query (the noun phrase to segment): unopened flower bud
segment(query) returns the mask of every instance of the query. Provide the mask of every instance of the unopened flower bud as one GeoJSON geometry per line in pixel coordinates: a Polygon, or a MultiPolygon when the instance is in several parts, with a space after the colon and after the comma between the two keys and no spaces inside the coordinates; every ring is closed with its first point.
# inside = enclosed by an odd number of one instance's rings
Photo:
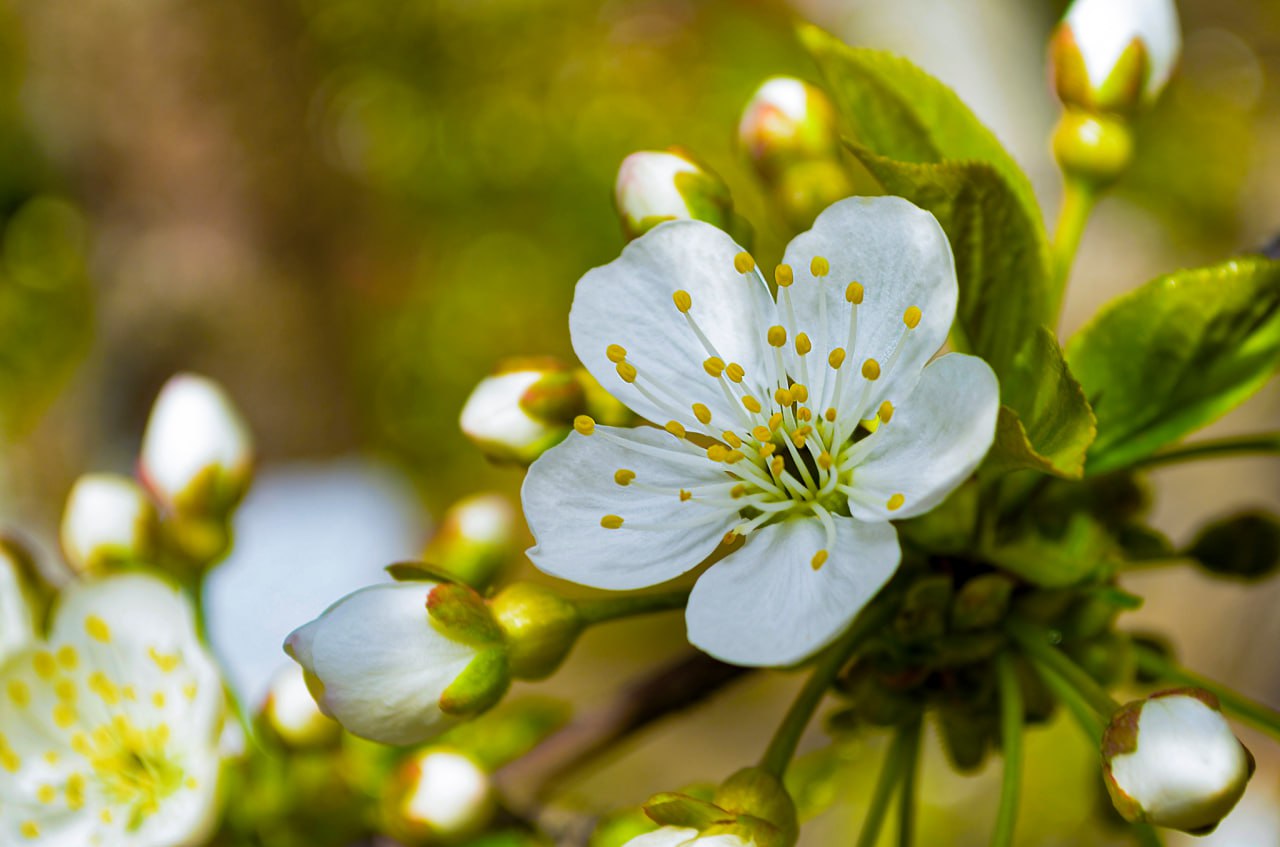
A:
{"type": "Polygon", "coordinates": [[[1052,139],[1053,154],[1065,174],[1095,189],[1106,187],[1120,177],[1129,165],[1133,150],[1132,134],[1126,121],[1109,116],[1068,108],[1064,113],[1054,131],[1052,139]]]}
{"type": "Polygon", "coordinates": [[[1168,81],[1177,63],[1181,47],[1181,39],[1176,7],[1172,0],[1075,0],[1051,41],[1051,64],[1056,88],[1063,104],[1086,110],[1124,113],[1155,99],[1168,81]]]}
{"type": "Polygon", "coordinates": [[[155,510],[142,488],[130,478],[114,474],[88,474],[78,479],[68,496],[61,523],[60,538],[65,558],[72,568],[82,574],[100,574],[116,564],[148,560],[154,550],[156,527],[155,510]]]}
{"type": "Polygon", "coordinates": [[[259,715],[259,721],[267,733],[289,749],[298,750],[327,748],[337,742],[341,734],[340,725],[321,711],[308,689],[304,671],[299,665],[290,663],[283,667],[273,676],[259,715]]]}
{"type": "Polygon", "coordinates": [[[250,481],[253,457],[252,441],[247,425],[221,386],[209,379],[191,374],[180,374],[170,379],[158,395],[144,434],[140,460],[140,471],[144,482],[167,509],[184,517],[222,519],[242,498],[250,481]]]}
{"type": "Polygon", "coordinates": [[[387,744],[409,744],[424,741],[463,718],[478,714],[499,701],[510,682],[503,636],[483,599],[467,586],[422,581],[370,586],[339,600],[315,620],[294,631],[286,641],[285,650],[306,672],[307,685],[322,710],[356,735],[387,744]]]}
{"type": "Polygon", "coordinates": [[[826,94],[819,89],[796,78],[779,76],[766,80],[750,99],[739,122],[738,133],[740,144],[762,176],[773,179],[797,162],[819,160],[831,161],[838,158],[839,140],[835,109],[826,94]]]}
{"type": "Polygon", "coordinates": [[[460,416],[462,432],[493,461],[528,465],[545,451],[563,440],[571,429],[574,416],[582,413],[585,402],[583,390],[573,371],[555,360],[542,359],[536,360],[512,359],[501,364],[495,374],[480,381],[465,403],[460,416]]]}
{"type": "Polygon", "coordinates": [[[675,147],[665,151],[641,151],[628,155],[620,165],[615,184],[615,203],[627,240],[637,238],[664,221],[690,219],[704,221],[731,233],[741,224],[734,212],[730,191],[722,179],[687,153],[675,147]]]}
{"type": "Polygon", "coordinates": [[[415,752],[400,765],[384,798],[383,812],[388,831],[399,841],[408,845],[426,845],[456,842],[479,833],[487,826],[496,809],[490,776],[474,759],[460,751],[437,746],[415,752]]]}
{"type": "Polygon", "coordinates": [[[716,791],[713,803],[685,794],[659,794],[645,804],[646,815],[662,826],[657,830],[633,839],[625,847],[771,847],[790,847],[797,841],[798,829],[795,804],[778,779],[759,768],[746,768],[735,774],[716,791]]]}
{"type": "Polygon", "coordinates": [[[1181,689],[1158,693],[1144,700],[1131,702],[1115,713],[1103,736],[1102,747],[1105,782],[1117,811],[1126,819],[1201,834],[1211,831],[1233,808],[1242,795],[1255,766],[1251,754],[1233,734],[1214,695],[1199,689],[1181,689]]]}
{"type": "Polygon", "coordinates": [[[454,503],[445,514],[439,530],[431,540],[423,554],[423,559],[442,572],[473,587],[482,588],[490,584],[513,553],[516,540],[516,513],[509,501],[500,494],[488,493],[470,496],[454,503]]]}

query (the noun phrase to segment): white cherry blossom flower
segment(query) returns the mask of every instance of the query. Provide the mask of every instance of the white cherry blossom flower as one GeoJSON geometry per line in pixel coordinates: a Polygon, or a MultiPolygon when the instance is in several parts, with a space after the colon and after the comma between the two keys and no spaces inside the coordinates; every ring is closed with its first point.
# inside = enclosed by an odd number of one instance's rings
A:
{"type": "Polygon", "coordinates": [[[592,375],[635,412],[663,428],[613,429],[581,417],[567,440],[533,464],[522,489],[526,515],[537,544],[528,553],[540,570],[582,584],[621,591],[661,583],[696,567],[724,541],[736,547],[700,577],[688,602],[689,640],[716,658],[745,665],[784,665],[803,659],[835,638],[890,577],[901,559],[893,521],[930,511],[973,471],[992,442],[999,392],[993,371],[978,358],[951,353],[930,362],[947,337],[957,306],[957,281],[948,241],[933,216],[898,197],[840,200],[791,243],[774,275],[780,288],[776,302],[750,255],[720,230],[695,220],[665,223],[629,245],[618,259],[579,280],[569,320],[575,351],[592,375]]]}
{"type": "Polygon", "coordinates": [[[175,588],[155,578],[136,573],[73,586],[60,599],[50,638],[9,659],[0,675],[0,844],[48,847],[175,847],[202,842],[216,818],[220,760],[217,741],[222,725],[224,694],[216,669],[196,637],[189,603],[175,588]]]}

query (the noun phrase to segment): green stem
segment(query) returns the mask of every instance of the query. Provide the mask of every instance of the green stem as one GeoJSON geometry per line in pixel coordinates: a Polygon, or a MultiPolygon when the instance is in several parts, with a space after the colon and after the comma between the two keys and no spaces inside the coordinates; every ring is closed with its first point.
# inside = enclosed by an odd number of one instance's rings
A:
{"type": "Polygon", "coordinates": [[[574,601],[575,606],[584,623],[590,625],[656,612],[660,612],[683,608],[687,603],[689,595],[688,589],[683,591],[643,594],[638,594],[574,601]]]}
{"type": "Polygon", "coordinates": [[[1056,699],[1068,709],[1082,730],[1094,744],[1100,744],[1105,728],[1095,709],[1069,682],[1049,668],[1033,661],[1033,665],[1039,675],[1056,699]]]}
{"type": "Polygon", "coordinates": [[[1007,652],[998,656],[996,663],[1000,701],[1000,726],[1004,765],[999,807],[990,847],[1012,847],[1020,798],[1024,717],[1024,707],[1021,688],[1011,657],[1007,652]]]}
{"type": "Polygon", "coordinates": [[[205,598],[204,569],[196,569],[189,572],[193,575],[186,582],[194,612],[194,623],[199,639],[214,660],[219,672],[225,699],[229,709],[243,732],[246,744],[257,744],[256,734],[248,717],[248,713],[243,703],[230,683],[230,678],[224,662],[214,649],[209,637],[205,598]]]}
{"type": "Polygon", "coordinates": [[[1072,265],[1086,225],[1097,198],[1097,193],[1080,180],[1068,177],[1065,181],[1061,207],[1052,244],[1053,284],[1050,294],[1049,313],[1055,321],[1061,310],[1072,265]]]}
{"type": "Polygon", "coordinates": [[[1178,666],[1149,648],[1139,646],[1134,649],[1139,668],[1148,673],[1168,680],[1203,689],[1214,694],[1227,710],[1245,722],[1280,738],[1280,712],[1245,696],[1221,684],[1178,666]]]}
{"type": "Polygon", "coordinates": [[[1048,667],[1079,692],[1104,719],[1108,719],[1121,706],[1089,674],[1078,666],[1063,652],[1050,644],[1048,632],[1020,620],[1010,619],[1006,624],[1007,630],[1024,653],[1036,663],[1048,667]]]}
{"type": "Polygon", "coordinates": [[[892,605],[882,598],[880,602],[863,610],[843,636],[824,653],[777,729],[760,762],[762,769],[781,779],[795,753],[802,734],[839,671],[868,637],[881,629],[893,612],[892,605]]]}
{"type": "Polygon", "coordinates": [[[1271,432],[1200,441],[1167,448],[1130,465],[1131,469],[1147,468],[1200,459],[1264,453],[1280,453],[1280,432],[1271,432]]]}
{"type": "Polygon", "coordinates": [[[898,847],[910,847],[913,842],[915,828],[916,790],[920,759],[920,750],[922,735],[922,719],[918,718],[909,734],[910,747],[904,755],[905,761],[899,805],[898,847]]]}
{"type": "Polygon", "coordinates": [[[1147,824],[1133,824],[1133,831],[1136,839],[1141,847],[1164,847],[1163,842],[1161,838],[1154,828],[1147,824]]]}
{"type": "Polygon", "coordinates": [[[898,728],[887,752],[855,847],[875,847],[894,792],[900,783],[909,758],[915,748],[920,730],[920,721],[916,721],[898,728]]]}

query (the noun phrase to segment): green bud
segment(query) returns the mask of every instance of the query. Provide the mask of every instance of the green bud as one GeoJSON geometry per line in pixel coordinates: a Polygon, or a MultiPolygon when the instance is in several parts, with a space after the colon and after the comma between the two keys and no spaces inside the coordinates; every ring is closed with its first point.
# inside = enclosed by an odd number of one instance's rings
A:
{"type": "Polygon", "coordinates": [[[918,642],[932,640],[945,634],[954,588],[951,577],[944,575],[930,575],[918,579],[908,588],[893,625],[898,634],[906,640],[918,642]]]}
{"type": "Polygon", "coordinates": [[[973,577],[962,586],[956,596],[951,609],[951,625],[957,631],[969,631],[994,627],[1007,618],[1014,582],[1009,578],[997,572],[973,577]]]}
{"type": "Polygon", "coordinates": [[[506,640],[511,670],[515,677],[531,680],[545,678],[558,667],[575,643],[584,626],[584,622],[575,605],[551,589],[532,583],[523,582],[510,585],[497,594],[490,603],[492,613],[506,640]]]}
{"type": "Polygon", "coordinates": [[[470,496],[454,503],[445,514],[439,529],[425,549],[422,558],[438,571],[475,588],[482,589],[491,584],[514,553],[516,544],[516,513],[509,501],[495,492],[470,496]]]}
{"type": "Polygon", "coordinates": [[[856,192],[853,182],[838,158],[798,161],[784,168],[771,183],[773,200],[786,221],[793,227],[809,227],[819,213],[836,201],[850,196],[856,192]]]}
{"type": "Polygon", "coordinates": [[[1093,114],[1073,109],[1066,109],[1053,133],[1052,144],[1055,159],[1068,178],[1077,180],[1091,190],[1099,190],[1108,186],[1121,176],[1129,165],[1133,151],[1133,138],[1127,122],[1110,116],[1093,114]]]}
{"type": "Polygon", "coordinates": [[[728,779],[715,793],[715,804],[737,816],[739,824],[746,828],[758,847],[790,847],[798,839],[798,824],[795,804],[779,779],[757,767],[743,768],[728,779]]]}
{"type": "Polygon", "coordinates": [[[1280,523],[1274,515],[1261,512],[1248,512],[1218,521],[1202,529],[1186,552],[1210,573],[1251,581],[1264,578],[1275,572],[1280,565],[1280,523]]]}
{"type": "Polygon", "coordinates": [[[948,758],[955,768],[962,772],[970,772],[980,767],[985,759],[994,727],[989,713],[964,702],[954,702],[944,701],[936,711],[943,746],[948,758]]]}

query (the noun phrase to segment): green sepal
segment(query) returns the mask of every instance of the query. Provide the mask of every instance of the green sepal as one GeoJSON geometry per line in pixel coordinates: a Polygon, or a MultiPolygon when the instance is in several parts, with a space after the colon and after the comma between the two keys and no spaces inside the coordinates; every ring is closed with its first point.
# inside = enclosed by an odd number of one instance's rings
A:
{"type": "Polygon", "coordinates": [[[732,823],[735,816],[713,803],[677,793],[663,793],[651,797],[644,805],[644,809],[649,818],[661,825],[696,829],[702,831],[718,824],[732,823]]]}
{"type": "Polygon", "coordinates": [[[500,701],[509,687],[510,681],[506,650],[502,647],[493,647],[479,652],[466,667],[443,692],[439,700],[440,710],[453,716],[468,716],[478,714],[492,707],[500,701]]]}
{"type": "Polygon", "coordinates": [[[948,614],[954,592],[954,585],[951,577],[946,575],[930,575],[915,580],[908,588],[893,624],[895,631],[907,642],[919,642],[930,641],[946,633],[948,614]]]}
{"type": "Polygon", "coordinates": [[[1280,520],[1274,515],[1259,511],[1250,511],[1217,521],[1203,528],[1185,551],[1185,555],[1194,559],[1202,568],[1215,575],[1254,581],[1270,576],[1280,567],[1280,520]]]}
{"type": "Polygon", "coordinates": [[[571,423],[575,416],[582,413],[585,407],[585,398],[583,389],[572,370],[550,371],[537,380],[524,391],[519,400],[519,407],[533,418],[548,423],[571,423]]]}
{"type": "Polygon", "coordinates": [[[503,644],[503,635],[486,602],[473,588],[457,583],[445,583],[437,586],[428,593],[426,608],[433,622],[445,635],[466,644],[479,647],[503,644]]]}
{"type": "Polygon", "coordinates": [[[1000,568],[1035,585],[1048,588],[1064,588],[1077,585],[1115,570],[1115,543],[1099,523],[1086,514],[1076,513],[1071,515],[1060,537],[1048,537],[1030,533],[983,551],[983,557],[1000,568]]]}
{"type": "Polygon", "coordinates": [[[1014,582],[1005,575],[994,573],[980,575],[969,580],[958,591],[951,608],[951,625],[953,629],[962,632],[994,627],[1004,620],[1008,613],[1014,582]]]}
{"type": "Polygon", "coordinates": [[[402,561],[387,566],[383,569],[397,582],[413,582],[417,581],[441,583],[446,584],[455,582],[456,578],[445,571],[425,562],[419,561],[402,561]]]}
{"type": "Polygon", "coordinates": [[[1090,400],[1098,420],[1098,436],[1089,453],[1085,472],[1095,475],[1127,467],[1223,415],[1260,389],[1273,375],[1280,360],[1280,262],[1248,256],[1203,269],[1181,271],[1158,278],[1109,303],[1067,343],[1067,360],[1090,400]]]}

